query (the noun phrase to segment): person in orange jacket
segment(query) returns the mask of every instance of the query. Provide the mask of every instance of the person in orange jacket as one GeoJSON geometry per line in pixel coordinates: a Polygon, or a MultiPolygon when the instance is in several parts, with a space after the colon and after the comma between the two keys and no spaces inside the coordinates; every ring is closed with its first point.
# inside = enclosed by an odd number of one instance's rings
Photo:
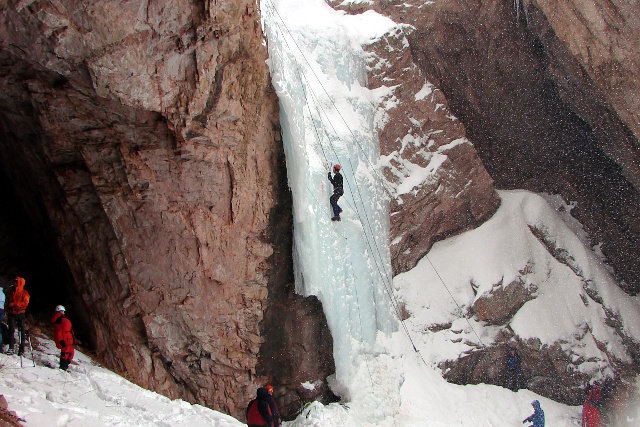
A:
{"type": "Polygon", "coordinates": [[[54,338],[57,348],[61,349],[60,358],[60,363],[59,368],[63,370],[67,370],[74,357],[74,351],[75,337],[71,322],[65,315],[65,307],[61,305],[58,305],[51,319],[51,322],[54,327],[54,338]]]}
{"type": "Polygon", "coordinates": [[[25,285],[25,279],[19,276],[15,278],[16,284],[11,289],[5,303],[5,310],[7,315],[9,327],[9,346],[8,353],[12,352],[14,347],[15,342],[14,333],[17,325],[20,339],[18,355],[22,355],[24,351],[24,330],[25,312],[30,300],[30,294],[24,289],[25,285]]]}

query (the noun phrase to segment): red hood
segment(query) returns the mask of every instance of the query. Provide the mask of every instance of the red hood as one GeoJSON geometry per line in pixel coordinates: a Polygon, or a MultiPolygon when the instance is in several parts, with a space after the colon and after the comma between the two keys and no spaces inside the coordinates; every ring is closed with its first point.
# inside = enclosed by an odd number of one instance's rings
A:
{"type": "Polygon", "coordinates": [[[25,284],[25,279],[21,277],[16,277],[17,284],[16,286],[17,290],[21,291],[24,288],[25,284]]]}

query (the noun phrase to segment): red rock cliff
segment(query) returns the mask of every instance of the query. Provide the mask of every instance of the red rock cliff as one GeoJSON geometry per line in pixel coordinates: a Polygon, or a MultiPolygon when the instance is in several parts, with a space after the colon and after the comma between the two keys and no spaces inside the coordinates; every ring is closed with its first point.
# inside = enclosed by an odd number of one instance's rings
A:
{"type": "MultiPolygon", "coordinates": [[[[288,295],[286,285],[291,282],[290,235],[290,206],[280,142],[276,95],[271,88],[257,7],[254,1],[207,1],[175,0],[163,2],[17,1],[0,2],[0,124],[2,177],[17,198],[15,209],[26,213],[25,237],[32,226],[48,231],[35,234],[34,240],[48,238],[68,267],[67,294],[73,308],[70,313],[105,363],[144,387],[201,403],[240,417],[257,384],[275,376],[285,382],[294,375],[313,382],[331,372],[331,340],[316,348],[322,359],[312,366],[323,366],[327,373],[301,368],[287,374],[280,372],[278,352],[262,343],[273,340],[287,309],[272,317],[268,330],[262,322],[264,313],[275,300],[269,294],[288,295]]],[[[327,332],[320,304],[291,297],[290,314],[302,309],[297,328],[304,335],[306,318],[317,333],[327,332]]],[[[62,295],[37,278],[29,283],[35,301],[62,295]]]]}

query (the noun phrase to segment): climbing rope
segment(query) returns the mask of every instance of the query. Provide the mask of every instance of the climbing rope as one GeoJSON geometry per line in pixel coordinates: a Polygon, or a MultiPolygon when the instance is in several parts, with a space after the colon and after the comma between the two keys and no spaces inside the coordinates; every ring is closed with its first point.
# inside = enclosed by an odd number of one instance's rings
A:
{"type": "MultiPolygon", "coordinates": [[[[352,207],[362,225],[366,225],[363,229],[366,243],[373,256],[375,267],[382,281],[385,291],[390,299],[394,311],[415,351],[426,366],[427,364],[417,347],[402,317],[400,306],[393,292],[388,273],[384,267],[383,257],[376,239],[371,236],[374,232],[369,218],[366,209],[362,208],[365,214],[361,213],[357,203],[352,207]],[[382,263],[382,269],[378,263],[382,263]]],[[[384,180],[378,174],[375,167],[368,159],[364,150],[320,79],[317,75],[275,6],[270,0],[264,0],[267,4],[279,19],[314,76],[352,136],[354,141],[363,154],[363,158],[369,163],[375,179],[379,181],[383,190],[392,198],[390,191],[386,188],[384,180]]],[[[298,78],[301,84],[313,126],[325,161],[329,163],[318,131],[313,116],[305,87],[308,87],[309,93],[317,108],[323,112],[319,115],[320,119],[324,123],[323,115],[335,134],[339,135],[330,118],[320,103],[304,71],[297,67],[298,78]],[[302,84],[302,77],[306,81],[307,85],[302,84]]],[[[462,310],[440,274],[427,256],[428,261],[442,284],[458,308],[462,310]]],[[[290,52],[293,52],[284,34],[285,32],[275,19],[271,21],[279,29],[283,39],[290,52]]],[[[344,164],[341,160],[328,133],[327,138],[330,149],[339,162],[344,164]]],[[[357,200],[349,179],[346,175],[345,180],[350,194],[354,202],[357,200]]],[[[353,185],[361,203],[365,202],[355,179],[353,185]]],[[[465,318],[469,326],[482,346],[485,346],[467,317],[465,318]]],[[[347,160],[353,172],[355,170],[351,161],[348,157],[347,160]]],[[[295,59],[296,54],[292,53],[295,59]]]]}

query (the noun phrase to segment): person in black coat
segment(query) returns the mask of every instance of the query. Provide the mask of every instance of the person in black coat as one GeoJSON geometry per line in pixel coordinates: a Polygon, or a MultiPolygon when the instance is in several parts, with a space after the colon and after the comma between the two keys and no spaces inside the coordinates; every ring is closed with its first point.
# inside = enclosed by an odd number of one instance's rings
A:
{"type": "Polygon", "coordinates": [[[343,178],[340,172],[341,168],[339,164],[335,164],[333,168],[334,177],[333,178],[330,171],[328,174],[328,180],[332,183],[333,187],[333,194],[330,198],[330,203],[333,209],[334,216],[332,217],[332,221],[340,221],[340,213],[343,211],[337,203],[339,198],[344,194],[343,185],[343,178]]]}
{"type": "Polygon", "coordinates": [[[281,424],[281,420],[278,408],[273,397],[273,386],[269,385],[265,385],[267,386],[265,387],[269,394],[268,399],[270,410],[273,417],[273,426],[275,427],[279,427],[281,424]]]}

